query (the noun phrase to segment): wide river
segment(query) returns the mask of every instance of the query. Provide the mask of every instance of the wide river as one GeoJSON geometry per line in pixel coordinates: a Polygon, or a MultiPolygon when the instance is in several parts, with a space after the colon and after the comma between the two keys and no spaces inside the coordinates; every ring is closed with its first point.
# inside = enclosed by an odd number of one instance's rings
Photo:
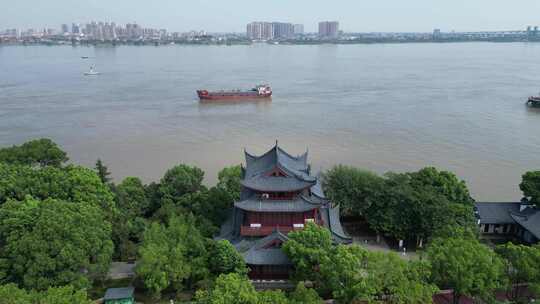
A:
{"type": "Polygon", "coordinates": [[[126,176],[140,176],[146,181],[158,180],[168,168],[180,163],[196,165],[205,170],[208,184],[215,184],[217,172],[223,167],[243,162],[243,148],[253,153],[262,153],[278,141],[281,146],[295,155],[309,149],[311,166],[316,171],[327,169],[339,163],[352,165],[382,173],[388,171],[412,171],[428,165],[450,170],[466,181],[475,199],[493,201],[520,200],[519,185],[521,174],[528,170],[540,169],[540,112],[526,107],[524,99],[540,90],[540,44],[518,43],[456,43],[452,44],[400,44],[293,46],[269,45],[235,46],[162,46],[81,47],[9,46],[0,47],[0,146],[19,144],[32,138],[49,137],[62,145],[74,162],[92,167],[98,157],[108,165],[117,181],[126,176]],[[270,83],[275,91],[271,101],[259,102],[202,104],[198,102],[194,91],[199,88],[220,89],[248,88],[260,82],[270,83]],[[93,63],[101,74],[93,77],[82,76],[93,63]]]}

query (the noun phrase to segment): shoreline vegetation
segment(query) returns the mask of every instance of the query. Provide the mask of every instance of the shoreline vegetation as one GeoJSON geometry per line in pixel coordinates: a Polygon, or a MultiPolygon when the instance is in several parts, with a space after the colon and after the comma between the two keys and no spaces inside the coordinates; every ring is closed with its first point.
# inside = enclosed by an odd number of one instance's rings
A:
{"type": "MultiPolygon", "coordinates": [[[[240,196],[242,168],[239,164],[220,170],[217,186],[203,186],[204,172],[196,167],[180,163],[167,170],[159,181],[144,185],[138,177],[128,177],[118,183],[112,183],[106,163],[99,158],[94,169],[68,163],[68,155],[51,139],[36,139],[20,145],[0,148],[0,300],[13,304],[89,304],[101,297],[106,288],[129,284],[136,288],[136,301],[147,303],[174,303],[310,304],[323,303],[323,299],[332,299],[339,304],[358,303],[418,304],[431,303],[439,290],[451,290],[453,304],[457,304],[466,297],[477,303],[500,303],[496,296],[502,294],[511,303],[528,303],[540,290],[540,244],[531,246],[511,243],[495,246],[481,241],[473,209],[474,202],[464,182],[451,172],[428,167],[415,172],[378,174],[341,164],[322,173],[323,187],[328,198],[341,207],[341,216],[360,218],[377,236],[392,240],[404,240],[407,248],[415,249],[420,259],[406,260],[395,252],[370,251],[360,244],[334,245],[329,229],[308,223],[303,230],[291,232],[282,249],[293,264],[292,290],[275,290],[257,291],[247,277],[249,270],[241,255],[229,241],[214,239],[229,210],[240,196]],[[111,261],[136,261],[134,279],[113,282],[106,277],[111,261]],[[526,284],[527,292],[517,288],[526,284]]],[[[527,202],[540,206],[540,171],[524,173],[521,188],[527,202]]]]}

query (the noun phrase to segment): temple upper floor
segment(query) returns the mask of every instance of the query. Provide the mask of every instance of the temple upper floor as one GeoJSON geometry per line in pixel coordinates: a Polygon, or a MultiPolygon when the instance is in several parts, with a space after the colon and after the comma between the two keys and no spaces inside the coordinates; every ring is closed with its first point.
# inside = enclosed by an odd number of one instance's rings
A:
{"type": "Polygon", "coordinates": [[[298,156],[293,156],[278,147],[277,144],[267,152],[260,156],[255,156],[245,151],[246,166],[243,170],[242,186],[252,190],[262,192],[298,192],[316,185],[316,178],[310,175],[310,166],[307,162],[308,152],[298,156]]]}

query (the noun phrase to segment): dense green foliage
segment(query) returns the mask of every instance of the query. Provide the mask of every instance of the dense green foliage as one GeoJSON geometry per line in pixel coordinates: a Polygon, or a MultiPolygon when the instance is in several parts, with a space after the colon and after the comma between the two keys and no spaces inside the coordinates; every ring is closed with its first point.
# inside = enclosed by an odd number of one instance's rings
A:
{"type": "Polygon", "coordinates": [[[52,198],[77,203],[85,203],[100,207],[106,211],[108,218],[112,217],[115,211],[114,200],[114,196],[108,187],[102,183],[98,176],[93,170],[77,166],[68,166],[64,168],[60,168],[49,166],[38,169],[27,166],[19,165],[12,165],[0,163],[0,204],[5,202],[9,199],[22,200],[28,195],[44,200],[48,198],[52,198]]]}
{"type": "Polygon", "coordinates": [[[296,289],[288,296],[280,291],[269,291],[257,292],[253,286],[246,277],[235,273],[221,275],[217,278],[213,287],[206,290],[198,290],[195,297],[195,303],[200,304],[228,304],[230,303],[241,304],[319,304],[323,302],[318,296],[315,291],[305,288],[304,284],[299,284],[296,289]]]}
{"type": "Polygon", "coordinates": [[[204,238],[200,234],[195,226],[195,222],[193,217],[188,215],[183,217],[172,216],[166,225],[162,225],[158,223],[152,223],[144,233],[143,241],[139,250],[140,257],[136,269],[137,274],[143,281],[146,288],[151,291],[155,297],[159,297],[162,290],[169,288],[180,291],[186,286],[191,287],[196,283],[207,278],[209,274],[207,263],[208,259],[208,254],[204,238]]]}
{"type": "Polygon", "coordinates": [[[150,203],[145,186],[142,184],[141,180],[135,177],[127,177],[120,183],[114,189],[116,195],[117,219],[113,223],[113,238],[115,245],[115,257],[124,260],[136,257],[137,245],[142,239],[142,235],[146,226],[147,220],[145,216],[148,212],[150,207],[150,203]]]}
{"type": "Polygon", "coordinates": [[[0,282],[5,283],[13,282],[25,287],[45,290],[50,287],[71,284],[77,287],[90,287],[90,278],[100,278],[107,272],[111,259],[113,247],[111,240],[111,230],[110,223],[106,221],[102,211],[97,207],[91,204],[67,202],[51,199],[41,201],[28,197],[23,201],[9,201],[0,208],[0,238],[2,242],[2,248],[0,252],[0,282]]]}
{"type": "Polygon", "coordinates": [[[96,162],[95,169],[98,176],[102,182],[104,184],[108,184],[111,180],[111,178],[109,177],[111,174],[108,170],[107,166],[105,166],[101,160],[102,159],[98,159],[96,162]]]}
{"type": "Polygon", "coordinates": [[[160,198],[160,206],[155,212],[153,218],[162,222],[165,222],[171,214],[181,215],[191,213],[195,216],[196,222],[199,229],[203,235],[210,237],[218,231],[221,224],[228,216],[227,210],[232,207],[233,199],[226,188],[218,187],[214,187],[207,189],[202,183],[204,173],[200,168],[183,165],[179,165],[167,171],[160,184],[156,187],[160,193],[151,196],[160,198]]]}
{"type": "Polygon", "coordinates": [[[343,215],[354,215],[367,216],[366,212],[372,204],[377,204],[384,189],[384,179],[374,173],[347,166],[339,165],[324,173],[323,179],[324,181],[325,194],[334,202],[339,202],[341,209],[343,215]]]}
{"type": "Polygon", "coordinates": [[[304,287],[306,286],[301,282],[297,284],[297,285],[295,290],[289,295],[289,299],[291,304],[320,304],[324,302],[322,300],[314,289],[304,287]]]}
{"type": "Polygon", "coordinates": [[[54,166],[59,167],[68,160],[67,154],[62,150],[50,139],[38,139],[36,140],[29,141],[19,146],[14,146],[7,148],[0,149],[0,163],[15,164],[33,166],[37,165],[44,166],[54,166]]]}
{"type": "Polygon", "coordinates": [[[211,273],[212,272],[215,274],[226,274],[230,273],[247,274],[248,270],[242,257],[238,251],[231,245],[229,241],[225,240],[221,240],[214,243],[213,247],[211,250],[209,263],[211,273]]]}
{"type": "Polygon", "coordinates": [[[333,246],[330,231],[314,224],[308,224],[302,231],[294,231],[289,233],[289,239],[282,247],[284,251],[295,266],[294,278],[299,281],[305,280],[309,280],[315,283],[321,289],[326,285],[323,281],[324,279],[319,271],[320,264],[329,259],[333,246]]]}
{"type": "Polygon", "coordinates": [[[23,289],[19,289],[15,284],[0,285],[0,303],[5,304],[90,304],[94,303],[88,298],[85,290],[78,290],[69,285],[61,287],[53,287],[49,288],[45,291],[40,292],[34,291],[29,292],[23,289]]]}
{"type": "Polygon", "coordinates": [[[507,244],[498,246],[495,251],[503,258],[505,276],[507,283],[507,296],[514,301],[520,299],[519,289],[513,287],[525,283],[529,283],[532,290],[540,291],[540,245],[534,247],[522,245],[516,245],[508,242],[507,244]]]}
{"type": "Polygon", "coordinates": [[[388,172],[383,178],[373,173],[346,166],[336,166],[324,174],[324,188],[329,198],[340,205],[345,215],[360,216],[364,218],[372,229],[379,233],[383,233],[398,239],[415,240],[418,246],[422,246],[424,240],[430,238],[440,230],[457,226],[474,227],[473,206],[473,201],[464,182],[457,179],[455,175],[446,171],[439,171],[434,168],[425,168],[417,172],[397,174],[388,172]]]}
{"type": "Polygon", "coordinates": [[[200,169],[196,167],[192,167],[182,164],[169,169],[161,180],[159,190],[161,192],[163,201],[169,201],[174,203],[178,203],[184,195],[197,192],[204,189],[202,183],[204,176],[204,172],[200,169]]]}
{"type": "Polygon", "coordinates": [[[440,288],[454,289],[454,303],[458,303],[461,296],[465,295],[475,299],[481,299],[485,301],[493,301],[494,289],[501,287],[501,282],[503,270],[503,262],[492,250],[475,239],[455,238],[448,238],[446,239],[435,239],[428,248],[427,255],[432,266],[432,279],[440,288]]]}
{"type": "Polygon", "coordinates": [[[540,209],[540,171],[531,171],[525,173],[522,177],[522,181],[519,186],[525,197],[528,201],[534,204],[540,209]]]}
{"type": "Polygon", "coordinates": [[[354,301],[375,301],[384,297],[391,303],[424,303],[429,302],[436,288],[428,282],[430,270],[428,265],[421,263],[407,263],[394,254],[389,254],[370,252],[356,245],[347,246],[343,245],[333,246],[327,229],[310,223],[304,230],[289,233],[290,240],[285,243],[283,248],[295,266],[296,272],[295,279],[312,281],[321,294],[329,294],[341,303],[350,303],[354,301]]]}
{"type": "Polygon", "coordinates": [[[234,273],[221,275],[216,279],[214,286],[208,290],[198,290],[195,297],[195,302],[199,304],[227,304],[231,303],[242,304],[257,304],[258,300],[258,295],[253,286],[244,276],[234,273]]]}
{"type": "MultiPolygon", "coordinates": [[[[195,303],[316,304],[323,302],[319,295],[345,303],[359,302],[401,304],[428,304],[437,288],[454,288],[457,301],[462,294],[487,303],[493,303],[493,290],[505,286],[511,299],[521,298],[513,285],[528,282],[531,290],[540,292],[540,244],[535,247],[507,244],[492,250],[477,241],[472,209],[473,201],[464,182],[451,173],[430,168],[408,173],[389,173],[383,176],[351,167],[337,166],[324,173],[324,189],[332,201],[340,204],[343,215],[362,217],[377,233],[422,244],[426,240],[431,240],[424,260],[408,262],[396,255],[369,251],[356,245],[334,245],[329,230],[310,223],[303,230],[291,232],[283,249],[295,266],[294,280],[299,282],[296,289],[288,294],[280,291],[257,292],[246,276],[248,269],[241,255],[229,241],[213,241],[212,237],[229,214],[228,209],[240,198],[242,166],[227,167],[219,172],[217,186],[209,188],[203,185],[204,172],[200,169],[182,164],[169,169],[159,182],[146,185],[137,177],[129,177],[115,185],[106,166],[98,159],[94,170],[72,165],[63,165],[69,158],[55,143],[45,138],[0,150],[0,285],[0,304],[90,304],[84,289],[103,280],[112,257],[119,260],[138,259],[136,272],[145,289],[157,298],[162,293],[199,289],[195,297],[195,303]],[[315,288],[307,288],[303,281],[310,281],[315,288]]],[[[538,205],[540,201],[540,171],[526,173],[520,186],[527,200],[538,205]]]]}
{"type": "Polygon", "coordinates": [[[239,200],[240,198],[241,187],[242,169],[240,165],[228,167],[222,169],[218,174],[218,181],[217,188],[223,189],[227,191],[233,200],[239,200]]]}

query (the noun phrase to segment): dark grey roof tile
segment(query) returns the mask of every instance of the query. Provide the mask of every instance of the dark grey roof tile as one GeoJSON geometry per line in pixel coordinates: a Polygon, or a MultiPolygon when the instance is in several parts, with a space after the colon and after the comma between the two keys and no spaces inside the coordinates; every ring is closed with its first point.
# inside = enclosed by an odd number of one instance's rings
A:
{"type": "Polygon", "coordinates": [[[250,177],[241,181],[242,185],[248,188],[260,191],[277,192],[282,192],[297,191],[313,186],[315,183],[315,181],[308,181],[300,179],[286,177],[282,177],[264,176],[259,175],[257,176],[250,177]]]}
{"type": "Polygon", "coordinates": [[[313,202],[302,196],[300,196],[295,199],[291,200],[274,200],[268,199],[262,200],[257,197],[253,197],[243,201],[237,202],[234,205],[235,207],[246,211],[259,212],[303,212],[315,209],[320,207],[321,205],[316,202],[313,202]]]}
{"type": "Polygon", "coordinates": [[[499,203],[489,202],[475,202],[475,208],[481,224],[505,224],[514,223],[514,221],[510,215],[510,212],[519,213],[521,204],[520,202],[504,202],[499,203]]]}
{"type": "Polygon", "coordinates": [[[106,294],[105,292],[104,300],[109,300],[124,299],[133,297],[134,289],[134,287],[125,287],[123,288],[111,288],[107,289],[106,294]]]}
{"type": "Polygon", "coordinates": [[[540,239],[540,210],[532,208],[528,208],[529,210],[526,209],[527,212],[519,213],[510,213],[511,217],[520,225],[527,230],[532,234],[538,239],[540,239]]]}

